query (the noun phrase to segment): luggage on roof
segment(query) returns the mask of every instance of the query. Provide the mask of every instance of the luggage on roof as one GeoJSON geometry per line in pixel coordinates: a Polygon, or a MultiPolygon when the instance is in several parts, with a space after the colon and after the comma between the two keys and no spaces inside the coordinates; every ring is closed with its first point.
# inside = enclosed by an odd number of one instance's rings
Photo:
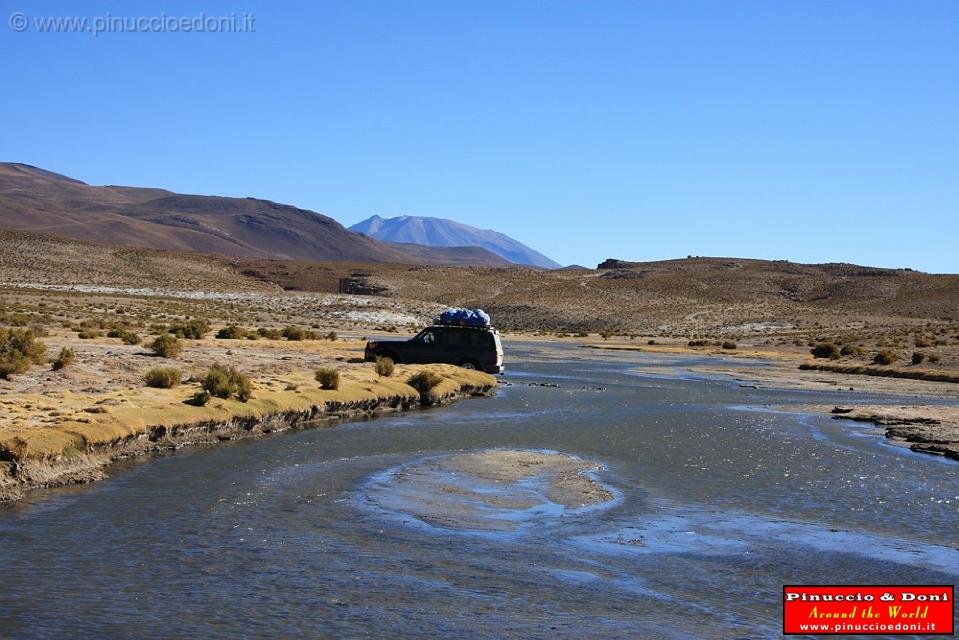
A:
{"type": "Polygon", "coordinates": [[[490,316],[481,309],[470,310],[466,309],[452,308],[441,313],[438,320],[439,324],[447,325],[462,326],[481,328],[490,327],[491,323],[490,316]]]}

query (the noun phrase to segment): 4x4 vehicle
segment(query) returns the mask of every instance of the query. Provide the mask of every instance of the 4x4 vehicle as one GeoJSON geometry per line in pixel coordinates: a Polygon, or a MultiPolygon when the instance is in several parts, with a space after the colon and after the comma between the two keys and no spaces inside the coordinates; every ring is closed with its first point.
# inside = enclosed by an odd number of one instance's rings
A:
{"type": "Polygon", "coordinates": [[[503,351],[498,331],[489,327],[473,327],[436,325],[428,327],[411,339],[403,341],[368,341],[365,350],[365,361],[374,361],[378,357],[388,357],[396,363],[418,364],[423,363],[447,363],[491,373],[503,373],[505,369],[503,362],[503,351]]]}

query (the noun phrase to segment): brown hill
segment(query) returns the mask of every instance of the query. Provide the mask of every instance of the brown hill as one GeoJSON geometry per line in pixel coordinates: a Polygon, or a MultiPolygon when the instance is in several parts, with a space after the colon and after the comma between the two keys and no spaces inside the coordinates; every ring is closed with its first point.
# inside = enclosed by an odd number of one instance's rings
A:
{"type": "Polygon", "coordinates": [[[643,263],[605,262],[600,269],[542,271],[514,266],[507,268],[369,265],[321,265],[261,261],[255,270],[258,277],[284,287],[304,290],[328,288],[352,271],[363,271],[366,283],[389,296],[463,306],[480,306],[494,313],[498,324],[507,328],[685,334],[747,330],[764,327],[866,326],[876,322],[912,322],[927,320],[950,323],[959,320],[959,276],[927,274],[908,270],[881,269],[845,264],[808,265],[788,262],[721,258],[694,258],[643,263]]]}
{"type": "Polygon", "coordinates": [[[262,292],[278,292],[280,288],[261,279],[251,278],[240,273],[221,257],[119,246],[102,245],[63,237],[0,229],[0,287],[11,285],[47,287],[92,291],[117,288],[142,290],[146,293],[161,291],[262,292]]]}
{"type": "Polygon", "coordinates": [[[338,260],[376,262],[502,265],[506,261],[480,248],[433,250],[429,248],[384,243],[350,231],[331,218],[315,212],[260,199],[176,194],[162,189],[89,185],[74,179],[24,164],[0,163],[0,228],[46,233],[109,244],[249,257],[303,260],[338,260]]]}
{"type": "Polygon", "coordinates": [[[81,298],[96,307],[98,295],[117,295],[129,301],[164,295],[163,308],[179,305],[179,312],[231,320],[233,314],[255,311],[274,322],[288,322],[290,312],[309,320],[334,309],[310,295],[282,293],[281,289],[303,292],[339,292],[376,294],[377,298],[336,297],[338,318],[358,314],[374,325],[406,324],[411,316],[424,321],[445,305],[484,307],[502,329],[590,332],[737,341],[785,345],[804,355],[810,342],[828,339],[865,348],[865,363],[878,348],[893,348],[904,359],[915,349],[943,359],[940,366],[956,367],[959,344],[959,276],[842,265],[809,265],[781,262],[711,258],[619,264],[614,268],[546,271],[519,267],[459,267],[350,262],[283,261],[108,246],[26,232],[0,231],[0,312],[22,310],[27,294],[42,302],[37,307],[81,298]],[[38,289],[68,289],[79,293],[26,294],[23,286],[38,289]],[[188,309],[173,299],[191,300],[188,309]]]}

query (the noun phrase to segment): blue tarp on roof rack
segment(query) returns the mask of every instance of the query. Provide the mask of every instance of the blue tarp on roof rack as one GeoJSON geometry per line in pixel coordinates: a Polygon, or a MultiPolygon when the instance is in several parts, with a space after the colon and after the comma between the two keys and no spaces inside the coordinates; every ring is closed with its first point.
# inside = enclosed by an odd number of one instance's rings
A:
{"type": "Polygon", "coordinates": [[[466,309],[452,308],[440,314],[439,319],[439,324],[473,327],[480,328],[489,327],[491,323],[490,316],[481,309],[470,310],[466,309]]]}

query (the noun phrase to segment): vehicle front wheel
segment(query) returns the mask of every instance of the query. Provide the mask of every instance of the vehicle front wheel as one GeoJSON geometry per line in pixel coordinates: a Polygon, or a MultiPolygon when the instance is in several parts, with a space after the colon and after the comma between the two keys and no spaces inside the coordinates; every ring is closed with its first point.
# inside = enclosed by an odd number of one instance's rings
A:
{"type": "Polygon", "coordinates": [[[476,362],[472,360],[465,360],[461,362],[460,361],[459,366],[465,369],[474,370],[478,369],[478,366],[476,362]]]}

